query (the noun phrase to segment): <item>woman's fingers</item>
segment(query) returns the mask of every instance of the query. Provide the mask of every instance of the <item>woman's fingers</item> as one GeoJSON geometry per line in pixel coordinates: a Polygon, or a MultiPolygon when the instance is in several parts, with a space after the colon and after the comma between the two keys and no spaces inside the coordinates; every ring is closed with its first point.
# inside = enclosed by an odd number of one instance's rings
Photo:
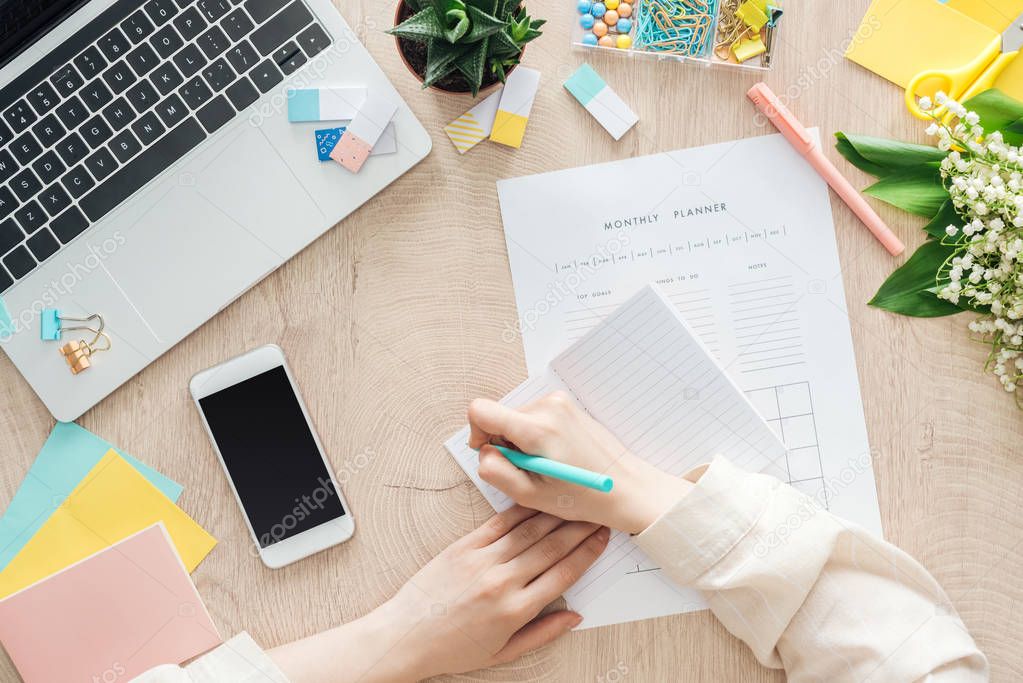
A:
{"type": "MultiPolygon", "coordinates": [[[[497,554],[497,561],[502,563],[507,562],[518,556],[543,539],[562,524],[563,520],[552,515],[544,513],[540,513],[523,521],[501,538],[492,544],[494,550],[497,554]]],[[[525,585],[532,577],[522,579],[521,585],[525,585]]]]}
{"type": "Polygon", "coordinates": [[[528,500],[532,500],[537,492],[537,483],[531,475],[525,471],[518,468],[492,446],[486,445],[480,449],[479,460],[480,464],[478,471],[481,478],[488,483],[494,486],[519,503],[528,505],[528,500]]]}
{"type": "Polygon", "coordinates": [[[601,527],[588,537],[569,554],[541,574],[526,587],[527,598],[539,609],[548,604],[563,593],[581,577],[606,548],[609,539],[610,531],[607,527],[601,527]]]}
{"type": "MultiPolygon", "coordinates": [[[[506,563],[516,576],[521,578],[523,586],[539,576],[565,558],[598,529],[598,524],[583,522],[569,522],[549,533],[506,563]]],[[[519,525],[520,529],[543,515],[539,515],[519,525]]]]}
{"type": "Polygon", "coordinates": [[[465,536],[464,539],[473,547],[485,547],[500,539],[517,527],[522,522],[538,514],[536,510],[534,510],[517,505],[495,515],[479,527],[465,536]]]}
{"type": "Polygon", "coordinates": [[[469,404],[468,417],[470,428],[469,447],[478,449],[496,436],[501,436],[512,442],[528,442],[535,429],[533,417],[488,399],[475,399],[469,404]]]}
{"type": "Polygon", "coordinates": [[[568,611],[559,611],[542,616],[530,622],[517,631],[494,657],[494,664],[511,662],[528,652],[548,644],[569,631],[583,621],[581,615],[568,611]]]}

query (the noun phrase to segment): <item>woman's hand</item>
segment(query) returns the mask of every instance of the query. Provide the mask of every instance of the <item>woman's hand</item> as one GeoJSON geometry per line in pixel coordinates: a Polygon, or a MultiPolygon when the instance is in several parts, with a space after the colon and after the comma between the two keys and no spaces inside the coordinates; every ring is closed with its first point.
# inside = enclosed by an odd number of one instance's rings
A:
{"type": "Polygon", "coordinates": [[[394,597],[362,619],[271,651],[272,657],[293,683],[350,681],[399,683],[447,673],[461,673],[512,661],[527,652],[549,643],[579,624],[582,617],[571,611],[557,611],[538,617],[541,611],[580,578],[606,547],[610,530],[588,523],[567,521],[518,506],[499,514],[440,553],[411,578],[394,597]]]}
{"type": "Polygon", "coordinates": [[[640,533],[677,502],[693,486],[689,481],[668,475],[631,454],[614,436],[582,410],[564,392],[556,392],[518,409],[509,408],[491,400],[477,399],[470,404],[468,415],[471,429],[469,446],[480,450],[480,477],[521,504],[568,519],[590,521],[632,533],[640,533]],[[506,443],[523,452],[543,456],[611,476],[615,487],[607,494],[518,469],[494,448],[486,446],[491,443],[506,443]]]}

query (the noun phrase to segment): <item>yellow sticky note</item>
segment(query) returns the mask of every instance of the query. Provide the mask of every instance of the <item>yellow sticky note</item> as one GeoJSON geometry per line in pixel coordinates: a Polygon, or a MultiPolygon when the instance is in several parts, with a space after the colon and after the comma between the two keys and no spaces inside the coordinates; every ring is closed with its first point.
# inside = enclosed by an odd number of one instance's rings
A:
{"type": "Polygon", "coordinates": [[[1023,13],[1023,0],[947,0],[947,6],[983,24],[1000,33],[1004,32],[1015,18],[1023,13]]]}
{"type": "Polygon", "coordinates": [[[495,142],[517,148],[521,146],[524,136],[528,119],[527,117],[504,111],[497,111],[490,139],[495,142]]]}
{"type": "Polygon", "coordinates": [[[184,565],[190,573],[214,547],[217,541],[115,452],[110,449],[0,574],[0,599],[44,578],[160,521],[164,524],[184,565]]]}
{"type": "Polygon", "coordinates": [[[1001,48],[1000,33],[934,0],[874,0],[850,43],[845,56],[877,74],[905,88],[917,74],[931,70],[957,70],[974,62],[980,54],[988,53],[993,57],[1001,48]]]}

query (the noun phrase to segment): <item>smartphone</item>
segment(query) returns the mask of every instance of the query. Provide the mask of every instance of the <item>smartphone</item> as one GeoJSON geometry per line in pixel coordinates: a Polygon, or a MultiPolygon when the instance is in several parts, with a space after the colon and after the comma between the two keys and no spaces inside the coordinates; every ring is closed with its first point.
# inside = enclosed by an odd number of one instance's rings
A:
{"type": "Polygon", "coordinates": [[[265,566],[278,568],[345,541],[354,534],[354,522],[324,453],[280,347],[268,344],[194,375],[189,388],[265,566]]]}

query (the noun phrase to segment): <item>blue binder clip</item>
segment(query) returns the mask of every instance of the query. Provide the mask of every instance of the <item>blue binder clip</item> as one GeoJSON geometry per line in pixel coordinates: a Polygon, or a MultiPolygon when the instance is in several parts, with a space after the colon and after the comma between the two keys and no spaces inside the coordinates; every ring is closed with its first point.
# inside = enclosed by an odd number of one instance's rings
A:
{"type": "Polygon", "coordinates": [[[60,341],[63,331],[86,330],[97,334],[103,331],[104,325],[103,318],[98,314],[93,314],[84,318],[62,317],[57,309],[43,309],[40,318],[40,332],[42,341],[60,341]],[[70,326],[64,326],[68,322],[81,324],[70,326]],[[94,321],[95,327],[86,324],[94,321]]]}

